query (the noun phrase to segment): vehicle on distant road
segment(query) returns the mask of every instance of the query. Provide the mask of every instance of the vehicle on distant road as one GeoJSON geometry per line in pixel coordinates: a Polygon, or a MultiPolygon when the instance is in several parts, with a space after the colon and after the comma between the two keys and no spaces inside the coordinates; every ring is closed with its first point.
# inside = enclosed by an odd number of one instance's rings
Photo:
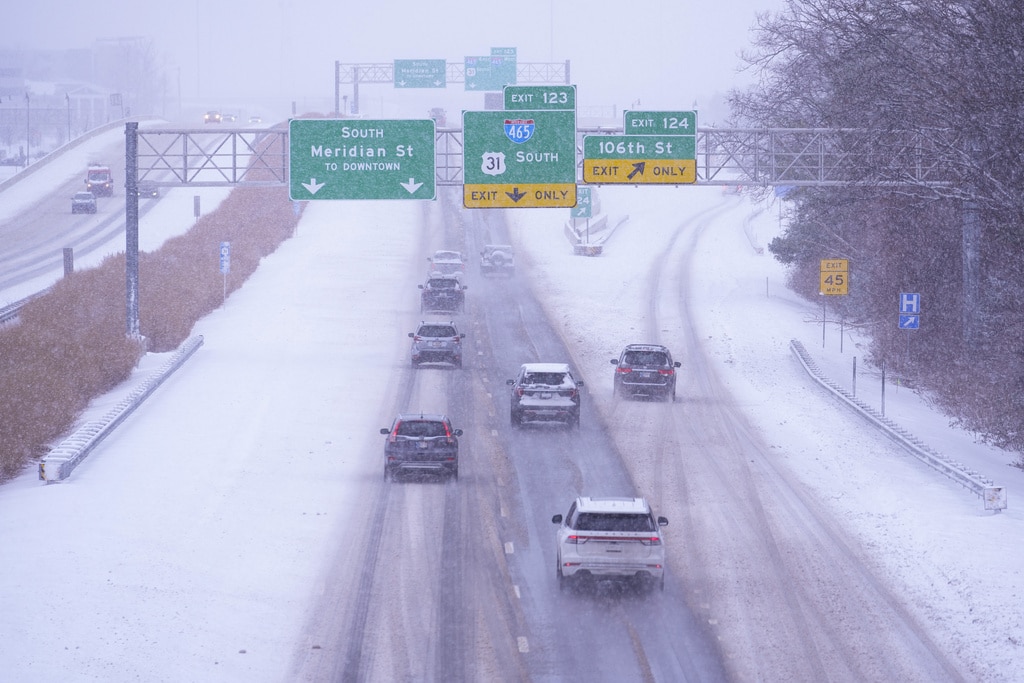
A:
{"type": "Polygon", "coordinates": [[[435,252],[433,256],[427,259],[431,262],[430,271],[430,275],[452,275],[460,277],[465,273],[465,262],[461,252],[449,250],[440,250],[435,252]]]}
{"type": "Polygon", "coordinates": [[[204,123],[222,123],[222,116],[220,112],[215,110],[211,110],[206,112],[204,116],[204,123]]]}
{"type": "Polygon", "coordinates": [[[660,528],[669,524],[666,517],[654,517],[648,502],[642,498],[596,497],[581,496],[574,500],[565,516],[559,514],[553,515],[552,522],[560,525],[557,534],[556,576],[560,590],[570,581],[633,580],[647,587],[657,586],[664,590],[665,554],[660,528]]]}
{"type": "Polygon", "coordinates": [[[233,114],[222,114],[222,122],[231,123],[237,122],[237,115],[233,114]]]}
{"type": "Polygon", "coordinates": [[[525,422],[559,422],[579,428],[581,403],[580,390],[585,383],[575,379],[567,363],[556,363],[540,362],[523,364],[516,376],[506,382],[511,388],[510,421],[513,428],[521,427],[525,422]]]}
{"type": "Polygon", "coordinates": [[[87,191],[92,193],[97,196],[113,196],[113,175],[110,167],[97,164],[91,164],[87,169],[85,182],[87,191]]]}
{"type": "Polygon", "coordinates": [[[418,367],[423,363],[449,363],[461,369],[463,360],[462,341],[466,335],[459,332],[457,325],[453,322],[439,322],[423,321],[415,332],[410,332],[408,336],[412,338],[411,353],[411,362],[413,367],[418,367]]]}
{"type": "Polygon", "coordinates": [[[421,312],[433,311],[460,312],[464,311],[465,303],[465,291],[468,287],[461,284],[459,278],[453,275],[432,275],[424,284],[418,285],[421,290],[421,312]]]}
{"type": "Polygon", "coordinates": [[[137,193],[140,198],[154,198],[160,196],[159,186],[154,181],[140,181],[137,185],[137,193]]]}
{"type": "Polygon", "coordinates": [[[484,275],[502,274],[512,276],[515,272],[515,261],[513,249],[511,245],[503,244],[489,244],[481,251],[480,272],[484,275]]]}
{"type": "Polygon", "coordinates": [[[442,473],[458,480],[459,452],[458,437],[463,434],[463,430],[453,428],[450,419],[442,414],[418,414],[399,414],[390,428],[381,428],[380,433],[386,436],[384,453],[385,457],[384,478],[390,480],[398,471],[428,471],[442,473]]]}
{"type": "Polygon", "coordinates": [[[84,191],[73,194],[71,209],[72,214],[85,213],[95,214],[97,211],[97,203],[95,195],[91,192],[84,191]]]}
{"type": "Polygon", "coordinates": [[[682,364],[673,360],[671,353],[667,347],[654,344],[630,344],[625,347],[618,358],[611,359],[611,364],[616,366],[613,379],[613,394],[631,396],[655,396],[671,401],[675,401],[677,374],[675,370],[682,364]]]}

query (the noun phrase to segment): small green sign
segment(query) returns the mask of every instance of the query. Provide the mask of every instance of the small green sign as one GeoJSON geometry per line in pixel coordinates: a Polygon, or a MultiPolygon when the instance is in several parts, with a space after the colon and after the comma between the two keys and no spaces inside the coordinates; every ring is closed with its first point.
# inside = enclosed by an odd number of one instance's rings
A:
{"type": "Polygon", "coordinates": [[[504,110],[576,110],[576,85],[527,86],[509,85],[503,88],[504,102],[504,110]]]}
{"type": "Polygon", "coordinates": [[[624,114],[624,132],[628,135],[669,135],[696,136],[696,119],[697,113],[693,111],[632,111],[626,110],[624,114]]]}
{"type": "Polygon", "coordinates": [[[394,82],[395,88],[446,88],[446,61],[442,59],[401,60],[397,59],[394,62],[394,82]]]}
{"type": "Polygon", "coordinates": [[[291,201],[331,199],[433,199],[435,195],[435,126],[432,120],[290,119],[289,124],[289,190],[291,201]]]}
{"type": "Polygon", "coordinates": [[[592,218],[592,213],[591,188],[586,186],[577,186],[577,202],[576,206],[570,209],[570,218],[592,218]]]}

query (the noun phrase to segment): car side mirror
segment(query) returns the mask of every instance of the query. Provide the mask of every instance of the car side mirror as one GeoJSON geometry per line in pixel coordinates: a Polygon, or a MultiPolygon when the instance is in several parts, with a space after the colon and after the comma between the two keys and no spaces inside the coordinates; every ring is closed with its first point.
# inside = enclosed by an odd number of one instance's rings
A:
{"type": "Polygon", "coordinates": [[[408,332],[408,337],[412,338],[416,335],[414,333],[410,332],[409,334],[408,332]]]}
{"type": "Polygon", "coordinates": [[[460,333],[459,338],[460,336],[460,339],[467,337],[465,333],[460,333]]]}
{"type": "Polygon", "coordinates": [[[508,386],[514,385],[515,381],[514,379],[509,379],[505,381],[508,386]]]}
{"type": "Polygon", "coordinates": [[[678,368],[681,367],[681,362],[677,362],[679,361],[675,362],[674,363],[674,367],[678,368]]]}
{"type": "Polygon", "coordinates": [[[424,289],[424,285],[423,284],[419,284],[421,285],[418,285],[419,290],[420,289],[424,289]]]}
{"type": "Polygon", "coordinates": [[[660,526],[664,526],[668,525],[668,521],[667,518],[663,516],[659,516],[657,519],[659,527],[660,526]]]}
{"type": "Polygon", "coordinates": [[[390,434],[390,428],[382,428],[381,427],[380,432],[382,435],[386,435],[390,434]]]}
{"type": "Polygon", "coordinates": [[[453,434],[458,437],[463,435],[463,430],[461,429],[453,429],[453,434]]]}
{"type": "Polygon", "coordinates": [[[614,359],[614,358],[610,360],[610,363],[613,365],[618,366],[618,359],[614,359]]]}
{"type": "Polygon", "coordinates": [[[583,387],[585,386],[585,382],[581,380],[576,382],[576,385],[579,389],[579,387],[583,387]]]}
{"type": "Polygon", "coordinates": [[[559,514],[557,514],[552,517],[552,522],[556,524],[561,524],[563,519],[563,515],[559,514]]]}
{"type": "Polygon", "coordinates": [[[463,290],[467,290],[468,288],[468,286],[466,285],[462,285],[461,289],[463,290]]]}

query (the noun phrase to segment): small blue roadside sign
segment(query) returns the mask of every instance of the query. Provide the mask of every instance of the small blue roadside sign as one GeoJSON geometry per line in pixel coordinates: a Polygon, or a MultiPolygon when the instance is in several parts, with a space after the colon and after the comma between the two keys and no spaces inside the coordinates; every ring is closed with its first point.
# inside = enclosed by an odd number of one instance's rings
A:
{"type": "Polygon", "coordinates": [[[921,301],[921,295],[918,293],[901,293],[899,297],[899,316],[898,329],[914,330],[919,329],[920,325],[921,301]]]}
{"type": "Polygon", "coordinates": [[[220,243],[220,273],[227,275],[230,271],[230,242],[225,241],[220,243]]]}

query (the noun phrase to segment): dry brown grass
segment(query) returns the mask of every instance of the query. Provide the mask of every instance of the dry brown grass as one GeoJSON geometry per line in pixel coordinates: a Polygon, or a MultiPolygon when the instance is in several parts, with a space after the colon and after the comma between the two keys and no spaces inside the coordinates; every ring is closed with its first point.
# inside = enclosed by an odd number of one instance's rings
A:
{"type": "MultiPolygon", "coordinates": [[[[111,389],[128,377],[144,351],[126,335],[125,256],[121,254],[107,258],[99,267],[74,274],[58,283],[52,290],[23,307],[19,322],[0,328],[0,479],[9,479],[45,453],[51,444],[68,430],[93,398],[111,389]]],[[[139,328],[154,353],[173,350],[188,337],[196,321],[219,306],[224,298],[224,280],[219,268],[219,244],[226,239],[231,241],[231,272],[227,282],[228,294],[240,287],[259,265],[260,260],[293,233],[297,220],[285,188],[236,188],[216,210],[201,219],[187,234],[171,239],[156,252],[139,255],[139,328]]]]}

